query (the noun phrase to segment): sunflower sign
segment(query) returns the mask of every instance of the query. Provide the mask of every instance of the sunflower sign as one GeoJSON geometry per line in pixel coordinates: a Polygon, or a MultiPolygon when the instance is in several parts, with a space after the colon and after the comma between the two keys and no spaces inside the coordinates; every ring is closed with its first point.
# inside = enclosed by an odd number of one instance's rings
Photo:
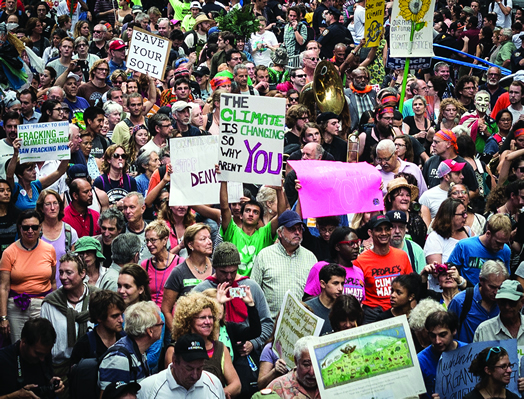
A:
{"type": "Polygon", "coordinates": [[[435,0],[398,0],[393,3],[392,19],[390,31],[391,57],[404,57],[408,58],[417,57],[433,57],[433,11],[435,8],[435,0]]]}

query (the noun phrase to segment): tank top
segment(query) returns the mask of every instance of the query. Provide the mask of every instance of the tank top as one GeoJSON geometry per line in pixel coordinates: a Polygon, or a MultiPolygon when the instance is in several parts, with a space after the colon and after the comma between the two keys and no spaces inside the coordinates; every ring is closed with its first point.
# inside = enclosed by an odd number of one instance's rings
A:
{"type": "Polygon", "coordinates": [[[204,370],[209,372],[218,377],[222,383],[224,388],[227,384],[223,371],[224,353],[224,344],[217,340],[213,342],[214,348],[213,355],[208,359],[210,360],[205,360],[204,365],[204,370]]]}

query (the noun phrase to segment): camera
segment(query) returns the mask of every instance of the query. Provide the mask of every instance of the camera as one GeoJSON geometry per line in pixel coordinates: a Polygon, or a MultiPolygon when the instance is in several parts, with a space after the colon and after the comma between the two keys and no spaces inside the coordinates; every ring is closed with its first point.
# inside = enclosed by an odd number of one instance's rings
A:
{"type": "Polygon", "coordinates": [[[242,298],[246,296],[245,288],[243,287],[237,287],[233,288],[230,288],[229,293],[231,298],[242,298]]]}
{"type": "Polygon", "coordinates": [[[84,69],[87,68],[88,65],[86,60],[79,60],[77,64],[80,68],[84,69]]]}
{"type": "Polygon", "coordinates": [[[42,385],[31,389],[32,392],[37,396],[43,399],[51,399],[55,397],[56,396],[55,392],[58,388],[60,384],[60,380],[55,380],[51,383],[46,385],[42,385]]]}
{"type": "Polygon", "coordinates": [[[447,273],[448,269],[448,266],[445,264],[439,264],[435,265],[435,272],[436,274],[447,273]]]}

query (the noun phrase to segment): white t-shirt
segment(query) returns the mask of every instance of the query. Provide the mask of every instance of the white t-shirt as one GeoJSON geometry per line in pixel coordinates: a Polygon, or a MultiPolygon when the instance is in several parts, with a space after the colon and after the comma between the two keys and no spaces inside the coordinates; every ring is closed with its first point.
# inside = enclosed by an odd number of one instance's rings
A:
{"type": "MultiPolygon", "coordinates": [[[[498,4],[494,2],[488,8],[489,12],[494,12],[497,16],[496,26],[503,28],[511,28],[511,11],[508,15],[504,15],[498,4]]],[[[512,0],[502,0],[502,5],[511,9],[512,9],[512,0]]]]}
{"type": "Polygon", "coordinates": [[[0,178],[6,179],[6,164],[11,157],[13,156],[14,152],[14,148],[11,146],[7,144],[6,139],[2,139],[4,140],[0,140],[0,178]]]}
{"type": "Polygon", "coordinates": [[[512,105],[511,105],[507,107],[508,111],[512,114],[513,118],[513,125],[519,120],[520,116],[524,114],[524,107],[522,110],[518,111],[514,109],[512,105]]]}
{"type": "Polygon", "coordinates": [[[447,191],[443,190],[438,186],[435,186],[422,194],[419,200],[419,203],[428,207],[431,213],[431,218],[433,219],[438,211],[441,204],[447,197],[447,191]]]}
{"type": "Polygon", "coordinates": [[[274,33],[270,31],[265,31],[261,34],[257,33],[252,33],[250,40],[250,48],[253,59],[255,65],[263,65],[267,67],[272,63],[271,58],[272,51],[268,48],[264,48],[260,50],[256,50],[259,43],[269,45],[273,47],[278,45],[278,41],[274,33]]]}
{"type": "MultiPolygon", "coordinates": [[[[198,43],[194,43],[194,36],[192,33],[187,35],[184,41],[185,43],[190,49],[196,45],[198,43]]],[[[198,39],[198,41],[206,42],[207,40],[207,34],[202,35],[197,32],[199,31],[195,31],[198,39]]]]}
{"type": "MultiPolygon", "coordinates": [[[[424,254],[426,257],[430,255],[437,254],[442,254],[442,263],[445,263],[448,259],[459,240],[451,237],[449,239],[445,239],[436,232],[434,231],[428,235],[426,242],[424,246],[424,254]]],[[[437,292],[441,292],[442,290],[438,284],[438,280],[434,278],[430,274],[428,281],[428,288],[432,290],[437,292]]]]}
{"type": "Polygon", "coordinates": [[[364,39],[365,23],[365,14],[366,10],[365,7],[363,7],[357,4],[354,11],[354,28],[355,34],[354,41],[359,42],[363,37],[364,39]]]}

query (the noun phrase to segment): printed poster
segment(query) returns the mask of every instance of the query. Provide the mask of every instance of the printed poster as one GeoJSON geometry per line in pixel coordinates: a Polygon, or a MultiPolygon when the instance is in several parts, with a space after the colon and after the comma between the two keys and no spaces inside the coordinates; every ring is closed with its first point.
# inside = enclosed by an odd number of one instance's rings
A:
{"type": "Polygon", "coordinates": [[[401,316],[320,337],[309,345],[309,351],[313,365],[320,393],[322,399],[339,398],[364,399],[376,398],[387,399],[402,399],[416,397],[426,391],[415,348],[406,316],[401,316]]]}
{"type": "Polygon", "coordinates": [[[24,124],[18,126],[18,137],[22,139],[21,147],[19,151],[20,163],[47,161],[48,160],[66,160],[70,159],[69,137],[69,121],[63,121],[61,122],[49,122],[33,124],[24,124]]]}
{"type": "Polygon", "coordinates": [[[365,47],[378,47],[382,36],[384,19],[385,4],[385,0],[366,0],[365,25],[365,34],[366,42],[365,47]]]}

